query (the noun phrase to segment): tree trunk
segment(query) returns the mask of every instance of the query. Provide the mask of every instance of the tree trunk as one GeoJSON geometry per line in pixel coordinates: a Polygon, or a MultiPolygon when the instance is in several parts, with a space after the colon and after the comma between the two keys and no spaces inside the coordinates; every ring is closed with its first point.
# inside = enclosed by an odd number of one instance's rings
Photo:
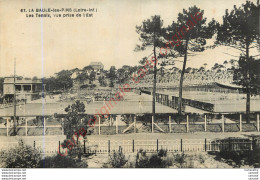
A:
{"type": "Polygon", "coordinates": [[[156,84],[157,70],[157,63],[156,50],[155,52],[156,48],[154,44],[154,51],[153,49],[154,53],[154,59],[155,57],[154,61],[155,59],[154,69],[154,73],[153,86],[153,90],[152,94],[153,98],[152,107],[152,113],[154,117],[155,115],[155,102],[156,88],[156,84]]]}
{"type": "Polygon", "coordinates": [[[17,134],[17,130],[16,132],[17,128],[16,130],[17,126],[17,121],[16,117],[17,119],[16,114],[16,90],[15,85],[16,87],[15,82],[16,81],[15,78],[16,78],[14,75],[14,96],[13,103],[14,109],[14,113],[13,120],[14,118],[13,131],[13,135],[16,136],[17,134]]]}
{"type": "MultiPolygon", "coordinates": [[[[247,97],[246,102],[246,119],[247,123],[250,123],[249,112],[250,114],[250,87],[248,87],[250,86],[246,87],[246,95],[247,95],[246,99],[247,97]]],[[[246,59],[248,63],[249,60],[249,43],[246,43],[246,59]]],[[[248,68],[247,74],[248,78],[247,76],[248,80],[250,77],[249,78],[249,73],[250,69],[248,68]]]]}
{"type": "Polygon", "coordinates": [[[189,41],[187,38],[185,46],[185,52],[183,66],[180,79],[179,92],[178,107],[178,114],[180,114],[181,116],[182,110],[182,97],[183,83],[185,70],[186,68],[187,57],[188,41],[189,41]]]}
{"type": "Polygon", "coordinates": [[[247,92],[246,96],[247,94],[246,99],[246,119],[247,123],[250,123],[250,119],[249,115],[250,111],[250,92],[247,92]]]}

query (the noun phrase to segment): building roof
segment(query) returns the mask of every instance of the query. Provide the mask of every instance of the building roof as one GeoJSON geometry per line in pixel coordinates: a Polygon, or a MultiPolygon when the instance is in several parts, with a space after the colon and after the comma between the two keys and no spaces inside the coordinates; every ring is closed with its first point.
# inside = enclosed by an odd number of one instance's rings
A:
{"type": "Polygon", "coordinates": [[[216,85],[223,88],[230,89],[238,90],[241,89],[242,91],[243,87],[238,85],[225,83],[221,83],[215,82],[216,85]]]}
{"type": "Polygon", "coordinates": [[[100,62],[91,62],[89,66],[91,66],[95,69],[103,69],[104,67],[104,65],[100,62]],[[96,67],[100,66],[100,68],[98,68],[96,67]]]}
{"type": "Polygon", "coordinates": [[[78,72],[82,72],[84,71],[77,68],[76,68],[71,71],[72,73],[72,74],[76,72],[77,73],[78,72]]]}
{"type": "MultiPolygon", "coordinates": [[[[20,77],[16,77],[16,84],[42,84],[42,80],[40,79],[27,79],[20,77]]],[[[14,82],[14,77],[5,77],[4,82],[4,84],[13,84],[14,82]]]]}
{"type": "Polygon", "coordinates": [[[98,61],[93,62],[95,61],[91,62],[90,65],[90,66],[93,65],[99,65],[103,66],[102,62],[98,61]]]}

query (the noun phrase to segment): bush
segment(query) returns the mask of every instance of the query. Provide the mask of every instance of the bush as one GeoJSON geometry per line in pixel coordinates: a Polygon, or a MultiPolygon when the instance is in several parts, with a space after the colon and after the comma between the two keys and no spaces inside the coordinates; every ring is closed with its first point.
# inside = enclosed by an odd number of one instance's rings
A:
{"type": "Polygon", "coordinates": [[[153,154],[149,159],[149,168],[163,168],[167,167],[167,165],[166,161],[161,158],[161,157],[156,154],[153,154]]]}
{"type": "Polygon", "coordinates": [[[243,151],[224,151],[216,152],[215,155],[216,155],[215,159],[219,161],[222,159],[228,164],[234,167],[239,167],[245,165],[253,166],[255,168],[259,168],[260,166],[260,153],[256,153],[250,150],[245,150],[243,151]]]}
{"type": "Polygon", "coordinates": [[[233,138],[229,138],[217,140],[212,143],[218,143],[222,146],[220,146],[220,150],[219,152],[209,153],[215,155],[215,160],[221,161],[222,160],[228,164],[234,167],[238,167],[246,165],[252,166],[256,168],[260,168],[260,148],[257,144],[257,140],[252,141],[249,139],[241,138],[237,138],[231,137],[233,138]],[[237,149],[241,149],[239,150],[234,150],[231,145],[235,144],[237,149]],[[253,147],[253,150],[251,150],[251,143],[253,147]]]}
{"type": "Polygon", "coordinates": [[[83,153],[84,149],[84,145],[83,145],[79,142],[75,144],[74,145],[74,141],[72,139],[70,140],[66,139],[61,145],[62,145],[62,148],[68,148],[68,156],[72,158],[78,157],[79,160],[81,160],[81,157],[83,153]]]}
{"type": "Polygon", "coordinates": [[[82,161],[76,160],[70,157],[66,156],[54,155],[56,156],[48,157],[47,157],[40,162],[40,168],[84,168],[88,167],[87,163],[86,163],[82,161]]]}
{"type": "Polygon", "coordinates": [[[35,168],[39,167],[41,159],[41,155],[39,151],[35,149],[30,146],[26,145],[20,140],[17,147],[12,148],[7,151],[2,151],[0,152],[1,156],[0,157],[0,161],[2,164],[2,168],[35,168]]]}
{"type": "Polygon", "coordinates": [[[161,149],[160,149],[158,153],[158,156],[161,157],[166,157],[167,155],[167,150],[161,149]]]}
{"type": "Polygon", "coordinates": [[[185,158],[186,160],[186,155],[183,153],[179,154],[175,154],[173,157],[173,165],[179,168],[187,168],[186,165],[187,167],[186,163],[185,158]]]}
{"type": "Polygon", "coordinates": [[[176,154],[174,157],[174,161],[179,164],[182,165],[185,161],[185,154],[183,153],[179,154],[176,154]]]}
{"type": "Polygon", "coordinates": [[[134,167],[139,168],[144,168],[149,167],[149,159],[147,155],[146,156],[146,152],[141,149],[140,149],[137,154],[136,157],[136,166],[134,167]]]}
{"type": "Polygon", "coordinates": [[[113,151],[112,155],[109,156],[109,164],[114,168],[121,168],[126,164],[128,160],[127,161],[124,154],[123,154],[121,146],[119,146],[119,150],[118,152],[114,151],[113,151]]]}
{"type": "Polygon", "coordinates": [[[165,150],[161,150],[156,154],[152,154],[151,156],[147,156],[146,152],[142,150],[139,150],[136,157],[136,168],[165,168],[171,165],[171,164],[166,157],[167,155],[167,151],[165,150]]]}

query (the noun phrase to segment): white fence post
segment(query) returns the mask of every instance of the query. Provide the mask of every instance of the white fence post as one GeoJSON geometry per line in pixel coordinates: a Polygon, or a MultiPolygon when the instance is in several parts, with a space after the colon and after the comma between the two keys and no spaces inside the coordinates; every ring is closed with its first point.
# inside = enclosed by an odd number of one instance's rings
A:
{"type": "Polygon", "coordinates": [[[154,116],[152,116],[152,134],[154,131],[154,116]]]}
{"type": "Polygon", "coordinates": [[[169,131],[171,134],[171,116],[169,116],[169,131]]]}
{"type": "Polygon", "coordinates": [[[62,118],[62,135],[64,135],[64,130],[63,126],[64,122],[64,118],[62,118]]]}
{"type": "Polygon", "coordinates": [[[257,130],[259,133],[259,127],[260,129],[259,125],[260,127],[259,122],[259,114],[257,114],[257,130]]]}
{"type": "Polygon", "coordinates": [[[240,132],[242,132],[242,114],[240,114],[240,132]]]}
{"type": "Polygon", "coordinates": [[[225,132],[224,127],[225,129],[225,125],[223,124],[225,124],[224,119],[224,115],[222,113],[222,132],[225,132]]]}
{"type": "Polygon", "coordinates": [[[9,131],[9,119],[7,117],[6,121],[7,119],[7,125],[6,123],[7,127],[6,125],[7,129],[7,136],[10,136],[8,135],[9,131]]]}
{"type": "Polygon", "coordinates": [[[205,133],[207,130],[207,117],[205,113],[205,123],[204,127],[205,129],[205,133]]]}
{"type": "Polygon", "coordinates": [[[44,125],[44,135],[45,137],[46,130],[46,126],[45,117],[43,117],[44,125]]]}
{"type": "Polygon", "coordinates": [[[187,132],[189,132],[189,115],[187,115],[187,132]]]}
{"type": "Polygon", "coordinates": [[[25,129],[26,133],[26,136],[29,135],[27,134],[28,130],[27,118],[25,118],[26,125],[25,129]]]}
{"type": "Polygon", "coordinates": [[[134,117],[134,133],[136,133],[136,114],[134,117]]]}
{"type": "Polygon", "coordinates": [[[116,134],[118,134],[118,117],[116,115],[116,134]]]}
{"type": "Polygon", "coordinates": [[[99,136],[100,134],[100,129],[101,131],[100,122],[100,115],[98,119],[99,121],[99,136]]]}

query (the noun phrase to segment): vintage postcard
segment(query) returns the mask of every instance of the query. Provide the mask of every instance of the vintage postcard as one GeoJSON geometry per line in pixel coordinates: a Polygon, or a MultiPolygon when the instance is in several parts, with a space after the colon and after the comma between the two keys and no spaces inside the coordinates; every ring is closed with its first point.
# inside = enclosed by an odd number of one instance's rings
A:
{"type": "Polygon", "coordinates": [[[191,0],[187,1],[177,0],[56,0],[0,0],[0,168],[185,168],[203,168],[207,169],[224,168],[260,168],[260,124],[259,120],[260,108],[260,40],[259,0],[236,0],[232,1],[222,0],[191,0]]]}

